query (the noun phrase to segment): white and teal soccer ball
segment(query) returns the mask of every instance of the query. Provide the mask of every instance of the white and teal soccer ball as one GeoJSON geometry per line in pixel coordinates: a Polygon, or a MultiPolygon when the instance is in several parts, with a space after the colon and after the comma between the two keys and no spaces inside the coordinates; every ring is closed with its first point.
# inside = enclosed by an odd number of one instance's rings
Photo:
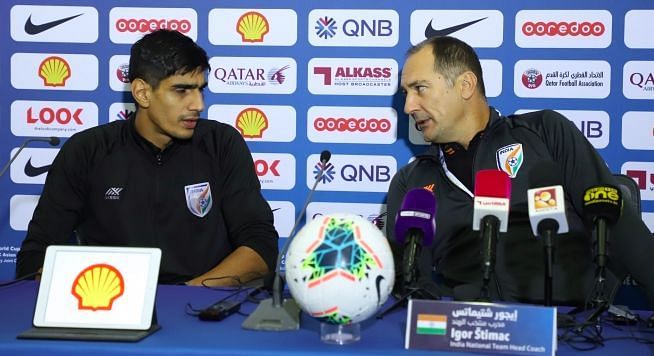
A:
{"type": "Polygon", "coordinates": [[[352,214],[331,214],[318,217],[307,224],[301,229],[290,244],[286,259],[286,281],[293,297],[302,310],[321,321],[333,324],[347,324],[360,322],[374,314],[387,299],[392,289],[395,275],[392,253],[387,240],[380,230],[370,222],[363,218],[352,214]]]}

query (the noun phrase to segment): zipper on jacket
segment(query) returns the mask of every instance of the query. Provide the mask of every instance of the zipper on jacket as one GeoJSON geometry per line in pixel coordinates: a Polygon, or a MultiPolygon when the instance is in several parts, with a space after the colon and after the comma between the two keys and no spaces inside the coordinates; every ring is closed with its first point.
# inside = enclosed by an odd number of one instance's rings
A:
{"type": "Polygon", "coordinates": [[[163,162],[162,161],[162,155],[161,153],[157,153],[156,158],[156,164],[158,167],[162,166],[163,162]]]}

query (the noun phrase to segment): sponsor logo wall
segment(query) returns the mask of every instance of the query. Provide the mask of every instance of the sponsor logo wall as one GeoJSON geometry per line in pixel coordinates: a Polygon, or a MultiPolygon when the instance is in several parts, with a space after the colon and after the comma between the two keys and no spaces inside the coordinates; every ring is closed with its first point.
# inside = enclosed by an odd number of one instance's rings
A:
{"type": "MultiPolygon", "coordinates": [[[[196,40],[210,56],[205,117],[232,125],[242,134],[253,153],[253,162],[266,197],[275,210],[276,226],[282,237],[286,237],[319,169],[319,153],[326,148],[333,153],[324,177],[318,185],[309,216],[336,209],[366,216],[385,216],[385,194],[393,174],[427,147],[403,110],[404,99],[397,87],[407,48],[431,35],[450,35],[463,39],[476,48],[481,59],[489,102],[504,114],[552,108],[568,116],[599,151],[613,172],[627,174],[638,182],[643,199],[643,212],[651,229],[654,210],[654,36],[654,4],[637,1],[554,1],[525,9],[519,3],[482,1],[429,3],[413,0],[391,5],[368,0],[336,3],[324,9],[318,3],[283,0],[266,4],[245,0],[234,4],[175,0],[166,2],[164,7],[153,7],[151,1],[135,0],[129,4],[112,0],[77,7],[77,2],[36,0],[28,3],[9,0],[1,2],[0,9],[11,30],[1,34],[0,62],[5,69],[0,79],[0,156],[3,165],[27,137],[58,137],[64,141],[84,129],[116,120],[126,120],[135,110],[127,80],[130,43],[158,28],[176,29],[196,40]]],[[[50,147],[44,142],[32,142],[0,181],[0,254],[0,280],[13,277],[15,251],[20,245],[50,165],[59,148],[50,147]]]]}

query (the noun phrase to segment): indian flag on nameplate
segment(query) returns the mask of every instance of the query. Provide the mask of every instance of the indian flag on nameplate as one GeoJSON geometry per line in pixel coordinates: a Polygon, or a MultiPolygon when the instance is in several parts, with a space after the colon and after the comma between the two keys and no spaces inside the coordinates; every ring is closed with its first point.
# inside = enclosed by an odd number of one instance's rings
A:
{"type": "Polygon", "coordinates": [[[416,333],[426,335],[445,335],[447,326],[447,315],[427,314],[418,314],[417,319],[417,324],[416,333]]]}

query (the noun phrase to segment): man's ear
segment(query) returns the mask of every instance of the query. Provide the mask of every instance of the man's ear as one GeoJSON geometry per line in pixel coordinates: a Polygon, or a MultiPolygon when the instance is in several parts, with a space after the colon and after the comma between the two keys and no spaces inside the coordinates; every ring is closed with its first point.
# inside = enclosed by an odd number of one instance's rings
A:
{"type": "Polygon", "coordinates": [[[138,107],[145,108],[149,108],[152,92],[152,87],[146,82],[143,79],[137,78],[131,82],[131,92],[133,97],[136,102],[138,107]]]}
{"type": "Polygon", "coordinates": [[[459,85],[461,96],[464,100],[470,99],[476,91],[477,83],[477,78],[475,74],[470,71],[466,71],[459,76],[457,80],[459,85]]]}

